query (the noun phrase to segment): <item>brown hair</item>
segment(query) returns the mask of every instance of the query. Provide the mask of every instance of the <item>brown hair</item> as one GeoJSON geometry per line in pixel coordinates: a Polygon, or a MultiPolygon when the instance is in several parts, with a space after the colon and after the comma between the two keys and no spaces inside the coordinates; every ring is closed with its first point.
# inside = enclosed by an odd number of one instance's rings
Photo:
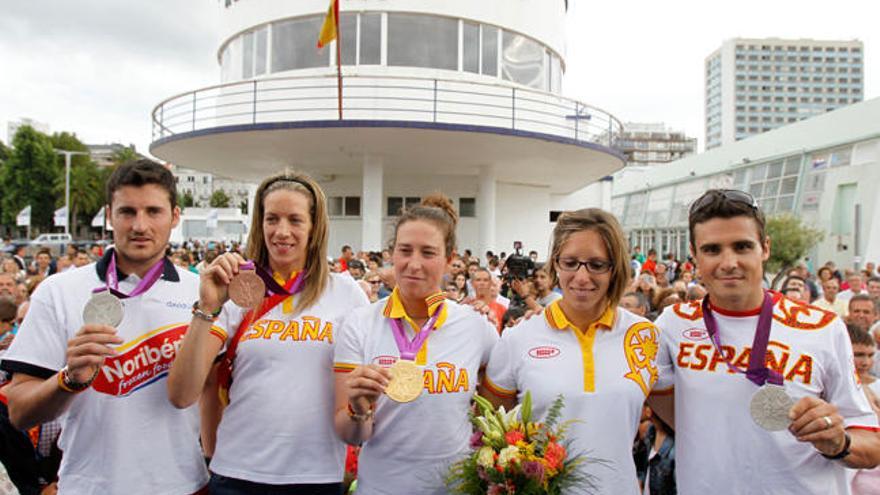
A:
{"type": "Polygon", "coordinates": [[[295,191],[305,195],[309,200],[312,227],[309,233],[304,270],[305,284],[294,308],[295,312],[309,307],[315,303],[324,291],[329,281],[330,271],[326,256],[328,240],[328,227],[329,221],[324,193],[315,181],[305,174],[292,172],[285,172],[266,178],[256,190],[252,222],[247,244],[246,257],[261,266],[268,266],[269,256],[265,243],[265,235],[263,229],[263,218],[265,214],[264,202],[269,193],[279,190],[295,191]]]}
{"type": "Polygon", "coordinates": [[[760,243],[766,242],[766,222],[764,214],[756,205],[729,198],[730,193],[737,193],[737,197],[743,194],[743,199],[752,197],[743,191],[712,189],[706,192],[692,204],[688,219],[690,242],[692,248],[696,249],[694,229],[697,224],[703,223],[715,218],[728,219],[741,216],[754,219],[758,229],[760,243]]]}
{"type": "Polygon", "coordinates": [[[398,230],[402,225],[410,221],[421,220],[427,221],[435,225],[443,235],[445,247],[445,258],[450,258],[456,250],[456,230],[458,219],[458,215],[450,199],[442,193],[437,192],[425,197],[419,205],[402,210],[394,228],[394,234],[391,244],[392,249],[396,243],[398,230]]]}
{"type": "Polygon", "coordinates": [[[863,345],[873,347],[877,344],[868,332],[856,325],[848,324],[847,329],[852,345],[863,345]]]}
{"type": "Polygon", "coordinates": [[[558,217],[556,226],[553,230],[549,261],[547,270],[551,277],[553,285],[557,285],[559,281],[556,263],[563,246],[573,234],[583,231],[592,230],[599,234],[605,245],[611,264],[611,280],[606,298],[611,306],[617,306],[625,291],[629,282],[630,270],[627,242],[619,223],[613,215],[603,210],[596,208],[588,208],[575,211],[564,212],[558,217]]]}
{"type": "Polygon", "coordinates": [[[117,167],[111,174],[106,183],[106,198],[107,204],[112,204],[113,195],[115,191],[125,186],[141,187],[148,184],[156,184],[167,191],[172,210],[177,206],[177,195],[175,181],[172,173],[164,166],[151,160],[144,158],[127,162],[117,167]]]}

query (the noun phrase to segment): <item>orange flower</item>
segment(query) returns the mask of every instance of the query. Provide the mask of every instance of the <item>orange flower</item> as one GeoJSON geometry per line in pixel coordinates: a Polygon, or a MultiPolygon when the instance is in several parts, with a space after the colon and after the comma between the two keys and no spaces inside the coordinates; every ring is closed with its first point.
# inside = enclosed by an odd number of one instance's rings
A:
{"type": "Polygon", "coordinates": [[[549,468],[556,470],[560,468],[566,456],[566,451],[564,447],[554,442],[549,442],[545,448],[544,457],[547,462],[549,468]]]}
{"type": "Polygon", "coordinates": [[[508,445],[515,445],[519,441],[523,441],[525,438],[524,434],[518,430],[511,430],[505,434],[505,439],[508,445]]]}

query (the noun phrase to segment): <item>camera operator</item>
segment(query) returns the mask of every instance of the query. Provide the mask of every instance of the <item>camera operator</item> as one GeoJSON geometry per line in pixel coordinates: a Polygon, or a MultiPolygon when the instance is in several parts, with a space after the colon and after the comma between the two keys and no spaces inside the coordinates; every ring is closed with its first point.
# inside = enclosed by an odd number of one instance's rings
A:
{"type": "Polygon", "coordinates": [[[510,307],[523,307],[529,309],[533,309],[528,304],[526,299],[533,291],[524,286],[532,285],[530,280],[535,271],[535,263],[530,257],[523,254],[522,243],[519,241],[514,241],[514,251],[506,260],[502,271],[503,277],[503,282],[501,293],[510,299],[510,307]],[[518,290],[514,285],[521,286],[518,290]]]}

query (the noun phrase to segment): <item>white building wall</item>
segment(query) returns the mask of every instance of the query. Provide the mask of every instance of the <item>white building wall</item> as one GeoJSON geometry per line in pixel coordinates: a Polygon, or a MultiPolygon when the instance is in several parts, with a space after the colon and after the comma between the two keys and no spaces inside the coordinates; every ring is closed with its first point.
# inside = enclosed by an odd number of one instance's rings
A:
{"type": "Polygon", "coordinates": [[[550,194],[548,188],[511,184],[499,182],[497,189],[497,217],[496,240],[494,248],[496,254],[502,251],[508,253],[513,252],[513,241],[521,241],[525,252],[535,249],[539,254],[539,259],[545,259],[553,226],[549,221],[550,201],[550,194]]]}
{"type": "Polygon", "coordinates": [[[735,50],[736,42],[732,41],[726,41],[722,46],[720,51],[721,55],[721,145],[728,144],[735,141],[736,121],[736,117],[735,108],[736,104],[735,97],[735,50]]]}

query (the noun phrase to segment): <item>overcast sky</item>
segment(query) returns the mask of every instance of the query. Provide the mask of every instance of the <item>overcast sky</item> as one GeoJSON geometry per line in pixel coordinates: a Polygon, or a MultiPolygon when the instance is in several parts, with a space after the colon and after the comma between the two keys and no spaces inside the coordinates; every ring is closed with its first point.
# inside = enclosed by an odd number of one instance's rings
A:
{"type": "MultiPolygon", "coordinates": [[[[150,110],[164,98],[220,82],[215,56],[218,38],[217,0],[152,0],[148,1],[90,0],[29,0],[3,2],[0,18],[0,138],[6,143],[6,122],[26,116],[49,124],[52,131],[75,131],[86,143],[134,143],[140,152],[147,152],[150,139],[150,110]]],[[[859,39],[865,43],[865,99],[880,96],[880,3],[863,0],[740,0],[734,1],[570,0],[565,95],[607,110],[625,122],[664,122],[697,138],[703,146],[703,61],[725,39],[736,37],[766,37],[832,39],[859,39]]]]}

